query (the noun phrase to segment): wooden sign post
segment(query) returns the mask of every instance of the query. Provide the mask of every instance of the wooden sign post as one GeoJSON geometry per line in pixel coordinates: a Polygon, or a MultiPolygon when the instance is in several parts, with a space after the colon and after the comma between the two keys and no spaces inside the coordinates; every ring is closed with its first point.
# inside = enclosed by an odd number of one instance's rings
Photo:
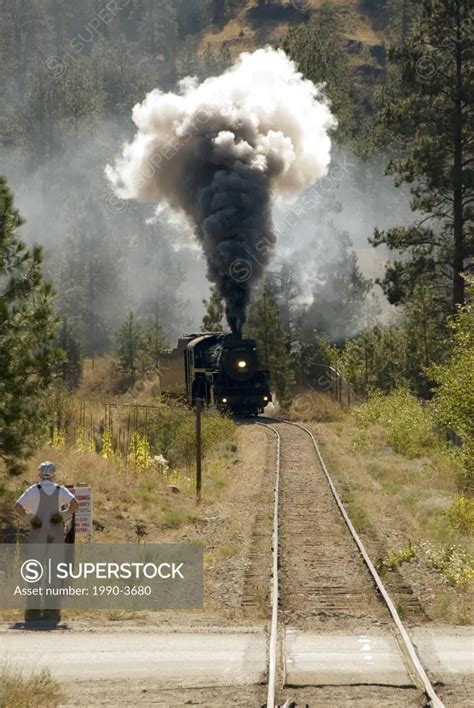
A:
{"type": "Polygon", "coordinates": [[[75,513],[74,518],[74,524],[75,534],[87,534],[89,542],[91,540],[93,529],[93,510],[92,487],[78,486],[71,489],[79,504],[79,507],[75,513]]]}
{"type": "Polygon", "coordinates": [[[197,398],[195,409],[196,414],[195,427],[196,449],[196,502],[199,504],[201,500],[202,474],[202,463],[201,440],[201,425],[202,403],[203,403],[201,398],[197,398]]]}

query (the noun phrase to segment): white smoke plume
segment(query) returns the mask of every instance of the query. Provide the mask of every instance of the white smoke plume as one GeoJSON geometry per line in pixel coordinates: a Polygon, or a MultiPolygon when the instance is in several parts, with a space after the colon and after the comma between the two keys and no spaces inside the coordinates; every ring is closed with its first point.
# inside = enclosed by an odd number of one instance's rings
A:
{"type": "Polygon", "coordinates": [[[199,85],[196,79],[187,78],[180,82],[179,93],[164,93],[155,88],[133,111],[133,120],[137,127],[135,138],[123,147],[123,153],[114,166],[107,166],[106,174],[120,198],[159,202],[165,199],[172,208],[184,212],[190,221],[207,260],[207,278],[215,284],[226,305],[226,315],[232,331],[240,333],[253,284],[258,280],[269,261],[275,240],[271,215],[272,197],[301,190],[310,186],[326,174],[330,159],[331,140],[328,132],[336,126],[322,88],[303,78],[283,51],[267,48],[242,54],[235,64],[221,76],[209,78],[199,85]]]}

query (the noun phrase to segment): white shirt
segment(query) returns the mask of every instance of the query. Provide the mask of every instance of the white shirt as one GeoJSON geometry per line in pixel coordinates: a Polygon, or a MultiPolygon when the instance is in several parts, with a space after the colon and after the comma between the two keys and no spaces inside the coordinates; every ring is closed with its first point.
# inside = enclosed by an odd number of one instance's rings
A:
{"type": "MultiPolygon", "coordinates": [[[[26,511],[34,515],[37,513],[39,507],[40,497],[40,492],[36,483],[24,491],[17,501],[26,511]]],[[[74,495],[65,487],[59,484],[59,507],[58,512],[63,506],[67,506],[75,499],[74,495]]],[[[49,496],[53,494],[57,485],[56,483],[48,480],[44,480],[39,483],[43,492],[49,496]]]]}

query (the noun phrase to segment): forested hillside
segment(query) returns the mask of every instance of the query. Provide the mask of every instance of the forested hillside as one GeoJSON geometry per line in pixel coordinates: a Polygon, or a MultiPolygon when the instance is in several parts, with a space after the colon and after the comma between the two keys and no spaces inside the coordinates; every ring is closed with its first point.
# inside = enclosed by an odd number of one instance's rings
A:
{"type": "MultiPolygon", "coordinates": [[[[384,0],[284,1],[190,0],[119,0],[111,4],[94,0],[2,0],[0,46],[2,62],[1,167],[25,224],[18,230],[27,243],[44,246],[43,271],[56,290],[51,303],[61,322],[56,342],[67,354],[61,373],[73,387],[80,381],[81,358],[116,351],[124,373],[131,373],[124,351],[141,351],[141,361],[158,360],[160,351],[186,329],[198,329],[208,300],[208,322],[215,320],[216,296],[210,298],[205,265],[188,224],[164,204],[120,200],[103,173],[133,134],[132,108],[154,89],[175,90],[182,78],[195,75],[198,81],[224,72],[241,53],[268,44],[283,49],[329,101],[338,126],[332,132],[332,160],[326,179],[291,200],[278,199],[272,208],[276,241],[274,257],[254,297],[247,330],[262,341],[262,321],[282,333],[270,354],[275,384],[284,403],[293,383],[315,386],[315,366],[338,366],[360,395],[405,386],[428,399],[443,376],[437,368],[455,356],[452,318],[469,300],[469,277],[472,267],[472,114],[472,11],[464,0],[384,0]]],[[[463,310],[463,328],[471,314],[463,310]]]]}
{"type": "MultiPolygon", "coordinates": [[[[324,37],[325,69],[315,65],[315,81],[327,80],[340,95],[354,77],[361,90],[342,101],[351,105],[354,98],[363,114],[375,86],[385,75],[386,51],[383,45],[388,37],[396,2],[381,13],[364,3],[348,2],[325,7],[320,15],[318,3],[239,2],[198,0],[122,1],[110,8],[106,3],[38,0],[28,3],[17,0],[2,3],[1,43],[3,95],[1,130],[1,163],[27,223],[22,232],[29,242],[40,242],[45,248],[45,269],[57,289],[56,309],[67,321],[69,334],[80,340],[84,355],[108,351],[113,345],[113,334],[131,310],[148,325],[159,319],[172,339],[184,329],[195,326],[201,315],[201,299],[206,293],[204,265],[194,266],[197,254],[179,234],[180,226],[164,214],[151,225],[155,207],[118,202],[103,179],[103,168],[132,129],[130,109],[154,87],[171,88],[180,77],[195,75],[201,78],[223,71],[242,49],[250,50],[265,43],[284,44],[288,28],[304,29],[316,13],[324,37]],[[202,297],[189,297],[197,291],[202,297]]],[[[360,235],[358,246],[368,252],[365,234],[360,235]]],[[[369,273],[373,271],[374,255],[367,256],[369,273]]]]}

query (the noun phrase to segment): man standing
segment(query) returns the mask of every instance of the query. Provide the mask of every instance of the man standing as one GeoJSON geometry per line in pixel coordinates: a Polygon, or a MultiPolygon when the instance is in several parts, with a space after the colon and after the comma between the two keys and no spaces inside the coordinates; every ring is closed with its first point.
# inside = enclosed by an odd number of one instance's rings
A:
{"type": "MultiPolygon", "coordinates": [[[[28,544],[47,544],[64,543],[64,524],[65,516],[74,513],[79,506],[75,497],[66,487],[55,483],[55,463],[46,461],[39,465],[39,474],[40,482],[29,487],[16,502],[15,509],[22,518],[28,518],[31,528],[28,539],[28,544]]],[[[41,612],[37,610],[27,609],[25,613],[25,621],[41,618],[41,612]]],[[[44,611],[44,617],[58,622],[60,618],[59,610],[44,611]]]]}

